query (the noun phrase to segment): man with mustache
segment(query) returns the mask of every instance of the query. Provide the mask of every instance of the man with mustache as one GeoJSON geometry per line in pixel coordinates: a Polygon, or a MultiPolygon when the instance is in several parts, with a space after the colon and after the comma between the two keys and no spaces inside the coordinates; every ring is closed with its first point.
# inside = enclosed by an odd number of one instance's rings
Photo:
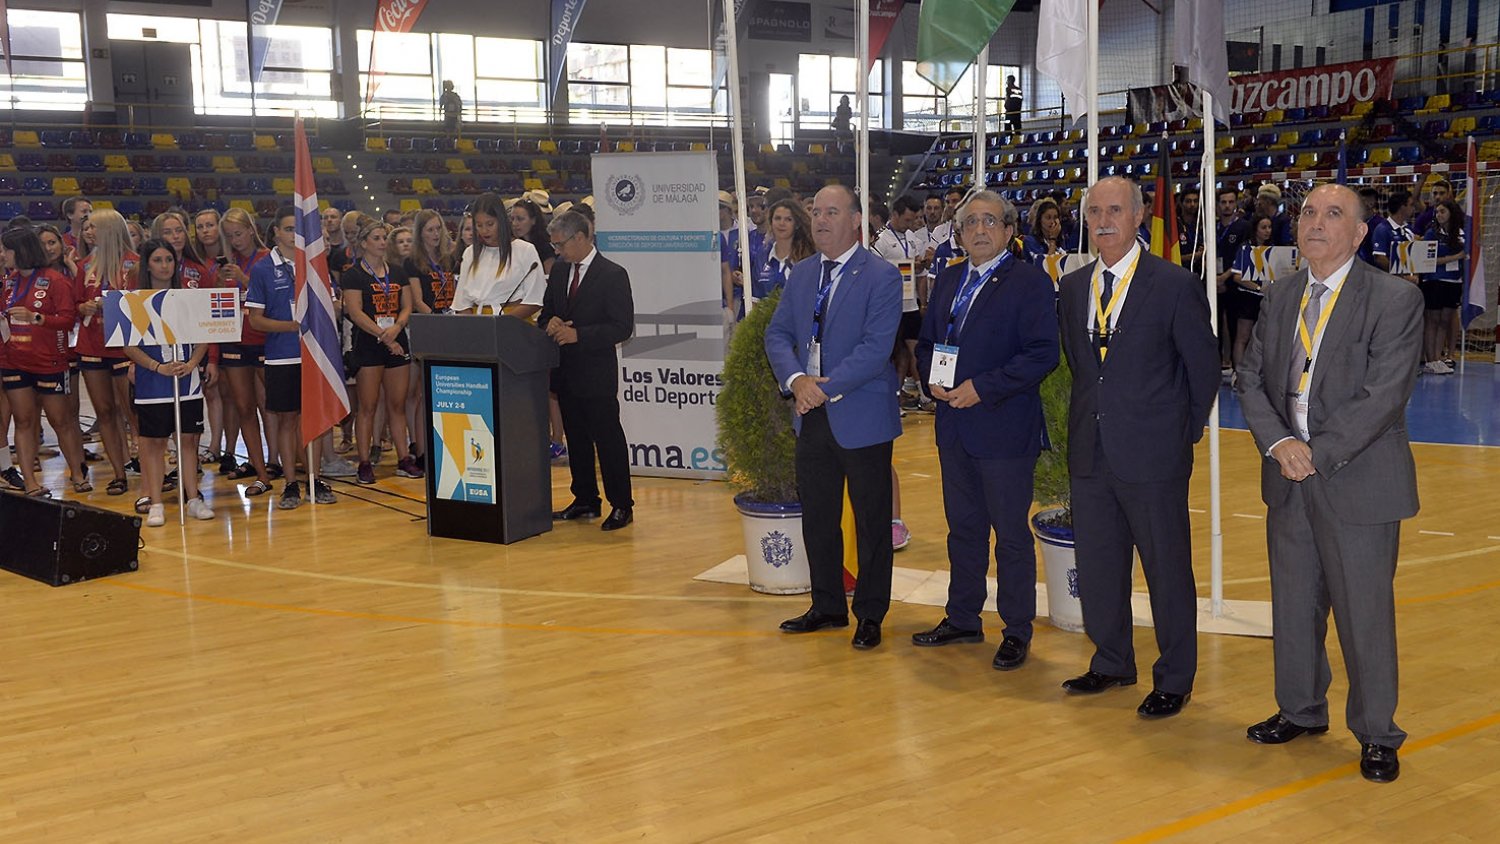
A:
{"type": "Polygon", "coordinates": [[[1407,734],[1394,724],[1398,680],[1393,587],[1401,522],[1419,511],[1415,467],[1406,432],[1405,409],[1416,383],[1421,350],[1423,297],[1415,286],[1355,259],[1366,233],[1358,195],[1342,185],[1316,187],[1302,207],[1297,240],[1308,267],[1270,289],[1238,372],[1237,392],[1262,460],[1262,497],[1268,507],[1267,530],[1273,608],[1276,714],[1246,730],[1252,742],[1278,744],[1329,729],[1327,692],[1331,679],[1326,643],[1328,612],[1332,609],[1349,681],[1345,721],[1362,745],[1361,772],[1369,781],[1390,782],[1399,776],[1398,750],[1407,734]]]}
{"type": "Polygon", "coordinates": [[[1196,589],[1192,570],[1187,499],[1195,442],[1200,439],[1220,381],[1219,358],[1203,282],[1189,271],[1149,254],[1135,239],[1145,208],[1138,185],[1114,176],[1099,181],[1085,196],[1085,220],[1099,259],[1061,278],[1059,294],[1060,322],[1064,351],[1073,374],[1069,424],[1069,457],[1079,588],[1086,631],[1096,648],[1088,672],[1062,684],[1071,694],[1092,694],[1136,683],[1131,604],[1133,552],[1138,550],[1149,589],[1154,627],[1160,655],[1153,668],[1153,689],[1137,710],[1143,718],[1175,716],[1189,700],[1196,671],[1196,589]]]}

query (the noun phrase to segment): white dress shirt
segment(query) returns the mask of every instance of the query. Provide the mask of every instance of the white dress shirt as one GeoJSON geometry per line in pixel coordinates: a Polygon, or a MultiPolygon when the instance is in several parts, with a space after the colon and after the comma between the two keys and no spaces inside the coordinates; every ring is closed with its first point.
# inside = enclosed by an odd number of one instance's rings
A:
{"type": "MultiPolygon", "coordinates": [[[[1117,302],[1110,314],[1108,328],[1114,330],[1123,311],[1130,288],[1129,284],[1122,288],[1120,284],[1126,273],[1142,250],[1138,241],[1132,244],[1131,249],[1116,263],[1103,268],[1112,273],[1114,278],[1113,284],[1117,297],[1117,302]]],[[[1091,280],[1091,285],[1087,298],[1088,305],[1086,329],[1093,333],[1096,323],[1096,312],[1095,299],[1091,280]]],[[[1108,307],[1109,303],[1105,301],[1104,306],[1108,307]]]]}
{"type": "MultiPolygon", "coordinates": [[[[859,245],[857,242],[836,259],[837,265],[832,270],[830,287],[823,311],[825,320],[830,310],[845,268],[859,245]]],[[[799,371],[788,378],[783,386],[790,392],[792,383],[799,377],[808,374],[804,371],[799,371]]],[[[821,282],[822,261],[828,260],[827,256],[820,253],[816,256],[819,262],[819,278],[821,282]]]]}
{"type": "Polygon", "coordinates": [[[476,265],[471,266],[473,249],[481,246],[477,242],[465,249],[457,274],[452,310],[458,311],[474,308],[488,308],[497,314],[506,304],[542,305],[547,279],[535,246],[525,240],[512,240],[510,261],[504,268],[500,267],[498,249],[481,248],[476,265]]]}

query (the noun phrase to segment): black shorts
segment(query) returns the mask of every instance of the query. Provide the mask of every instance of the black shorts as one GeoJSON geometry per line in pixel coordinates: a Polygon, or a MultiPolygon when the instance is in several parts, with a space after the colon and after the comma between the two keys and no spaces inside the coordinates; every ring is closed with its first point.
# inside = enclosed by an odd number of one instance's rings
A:
{"type": "Polygon", "coordinates": [[[284,413],[300,412],[301,406],[300,381],[301,363],[267,365],[265,369],[265,381],[266,409],[271,412],[284,413]]]}
{"type": "Polygon", "coordinates": [[[265,365],[264,345],[250,345],[239,343],[226,343],[220,345],[220,367],[250,367],[261,366],[265,365]]]}
{"type": "Polygon", "coordinates": [[[903,312],[898,331],[898,340],[905,341],[915,341],[919,338],[922,322],[922,313],[918,310],[909,312],[903,312]]]}
{"type": "Polygon", "coordinates": [[[5,390],[31,389],[42,395],[68,395],[69,378],[66,372],[38,374],[14,369],[2,369],[0,373],[0,382],[5,390]]]}
{"type": "Polygon", "coordinates": [[[1234,309],[1236,319],[1254,322],[1258,320],[1261,305],[1262,297],[1242,288],[1237,293],[1235,298],[1234,309]]]}
{"type": "MultiPolygon", "coordinates": [[[[173,404],[169,402],[138,403],[134,405],[139,425],[139,435],[146,438],[168,438],[176,433],[173,404]]],[[[183,435],[202,435],[204,428],[203,400],[199,398],[191,398],[180,401],[180,411],[183,435]]]]}
{"type": "Polygon", "coordinates": [[[1424,300],[1426,310],[1457,309],[1460,304],[1463,287],[1462,282],[1435,280],[1422,280],[1419,284],[1424,300]]]}
{"type": "Polygon", "coordinates": [[[114,376],[122,377],[128,374],[130,362],[127,358],[123,358],[80,356],[79,361],[79,368],[83,371],[108,371],[114,376]]]}
{"type": "Polygon", "coordinates": [[[407,353],[403,355],[395,355],[372,335],[362,332],[355,336],[352,350],[349,356],[356,372],[366,367],[379,367],[394,368],[408,365],[411,361],[409,340],[404,332],[396,337],[397,341],[407,353]]]}

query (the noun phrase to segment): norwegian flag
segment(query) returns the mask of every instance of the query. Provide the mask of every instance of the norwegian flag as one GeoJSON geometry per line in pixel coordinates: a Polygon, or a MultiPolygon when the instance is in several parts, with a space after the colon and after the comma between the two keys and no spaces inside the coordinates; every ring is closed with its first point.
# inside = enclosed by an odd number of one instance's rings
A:
{"type": "Polygon", "coordinates": [[[294,203],[296,208],[294,317],[300,325],[301,356],[302,440],[304,446],[330,429],[349,413],[350,401],[347,393],[338,333],[313,168],[302,119],[298,117],[295,126],[296,149],[294,203]]]}
{"type": "Polygon", "coordinates": [[[239,317],[238,288],[228,290],[210,290],[210,314],[212,319],[223,319],[239,317]]]}

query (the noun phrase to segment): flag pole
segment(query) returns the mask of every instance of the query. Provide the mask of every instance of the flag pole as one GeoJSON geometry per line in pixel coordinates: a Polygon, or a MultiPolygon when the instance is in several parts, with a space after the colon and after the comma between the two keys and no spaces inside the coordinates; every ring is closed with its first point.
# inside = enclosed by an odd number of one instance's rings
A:
{"type": "Polygon", "coordinates": [[[862,225],[860,235],[862,245],[869,246],[869,191],[870,183],[869,160],[869,107],[868,80],[870,68],[869,20],[870,0],[856,0],[857,35],[856,42],[857,59],[856,64],[857,71],[856,92],[859,102],[859,120],[855,153],[857,164],[857,189],[860,199],[862,225]]]}
{"type": "MultiPolygon", "coordinates": [[[[1203,149],[1200,184],[1200,220],[1204,221],[1201,231],[1205,285],[1209,304],[1211,324],[1216,338],[1219,331],[1217,294],[1217,278],[1216,207],[1217,199],[1213,95],[1207,88],[1202,88],[1203,114],[1203,149]]],[[[1211,614],[1213,618],[1223,617],[1223,585],[1222,484],[1220,426],[1221,408],[1217,392],[1209,419],[1211,555],[1211,614]]]]}
{"type": "MultiPolygon", "coordinates": [[[[754,272],[749,247],[748,198],[744,143],[744,118],[741,99],[737,20],[734,8],[734,0],[723,0],[724,28],[727,62],[727,83],[731,121],[732,157],[735,185],[735,193],[738,198],[737,222],[743,294],[747,315],[753,304],[753,285],[751,281],[754,272]]],[[[730,300],[728,307],[733,308],[734,303],[730,300]]]]}
{"type": "MultiPolygon", "coordinates": [[[[1090,190],[1098,182],[1099,174],[1098,72],[1099,54],[1098,4],[1094,2],[1085,3],[1087,26],[1086,72],[1085,103],[1086,112],[1087,172],[1087,186],[1090,190]]],[[[1092,244],[1092,238],[1086,237],[1088,222],[1085,218],[1083,222],[1083,235],[1079,239],[1079,255],[1085,254],[1084,242],[1092,244]]]]}
{"type": "MultiPolygon", "coordinates": [[[[175,437],[177,446],[179,479],[177,487],[179,510],[179,525],[185,525],[185,479],[186,465],[183,448],[180,402],[180,376],[174,375],[172,379],[173,383],[173,400],[175,437]]],[[[163,345],[164,357],[169,358],[169,362],[174,363],[176,347],[172,345],[163,345]]],[[[197,471],[196,454],[193,458],[193,469],[197,471]]]]}
{"type": "Polygon", "coordinates": [[[987,152],[987,120],[986,101],[987,71],[991,46],[987,42],[979,51],[974,68],[976,72],[973,174],[973,192],[984,190],[987,152]]]}

